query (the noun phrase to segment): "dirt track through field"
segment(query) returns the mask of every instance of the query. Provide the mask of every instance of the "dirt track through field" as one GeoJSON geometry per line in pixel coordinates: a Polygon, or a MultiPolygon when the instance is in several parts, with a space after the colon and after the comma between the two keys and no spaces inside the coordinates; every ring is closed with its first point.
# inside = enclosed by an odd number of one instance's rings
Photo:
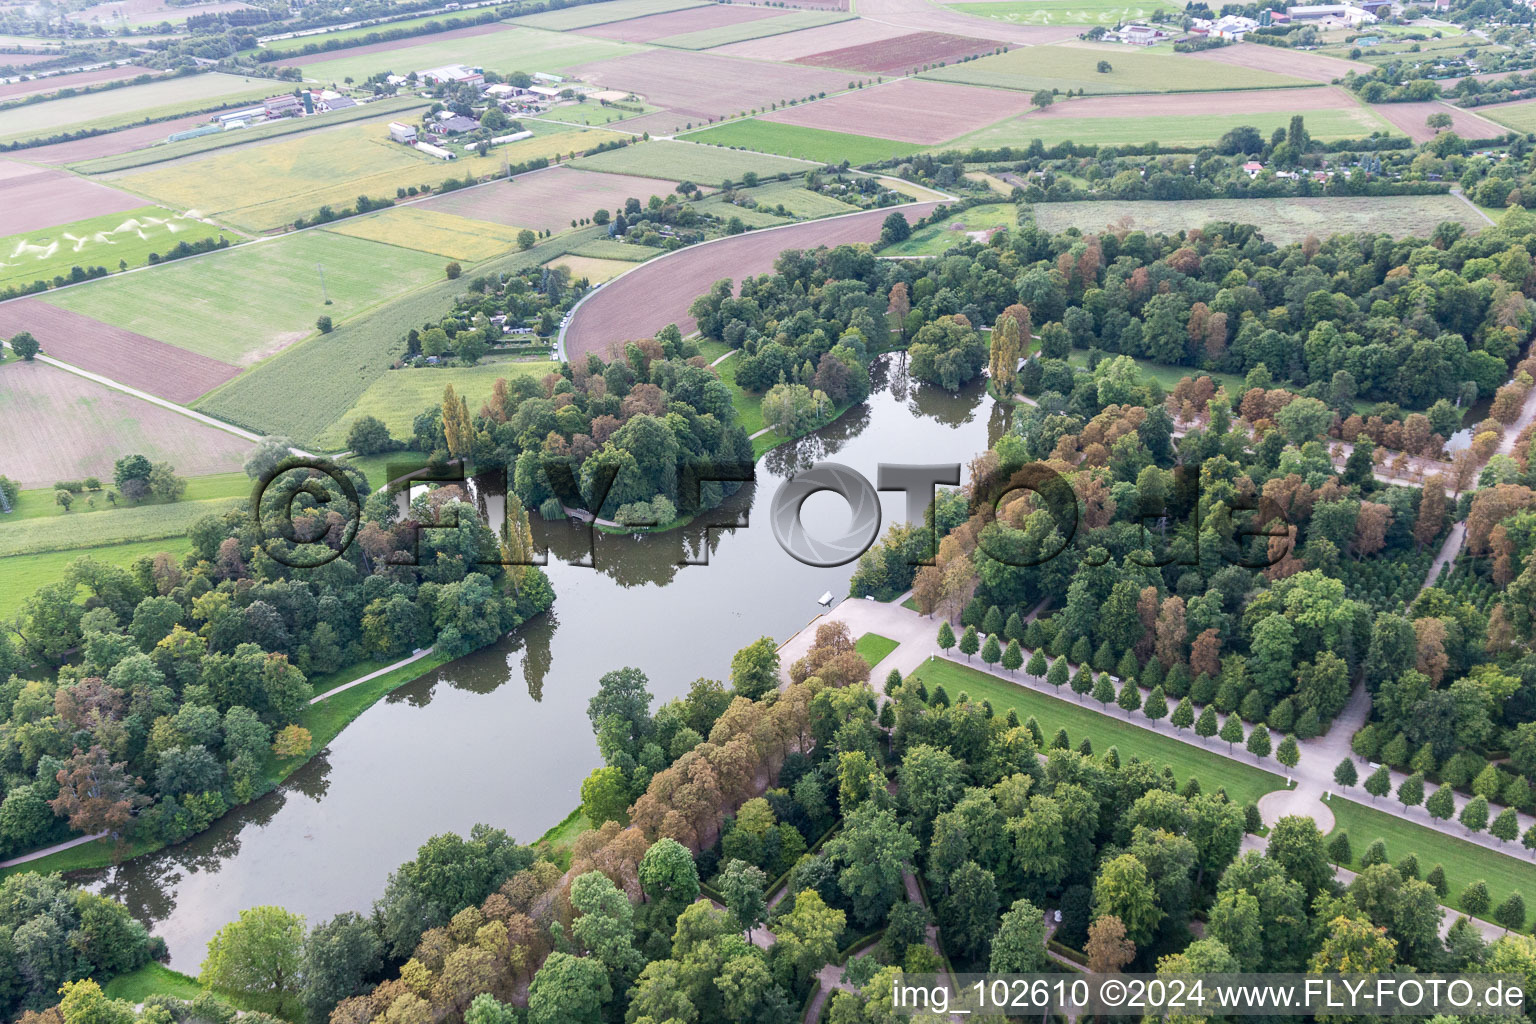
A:
{"type": "Polygon", "coordinates": [[[1449,130],[1463,138],[1472,140],[1493,138],[1504,134],[1509,130],[1504,126],[1493,122],[1471,110],[1457,107],[1442,101],[1374,104],[1371,109],[1394,126],[1407,134],[1416,143],[1423,143],[1434,137],[1436,131],[1427,125],[1427,117],[1439,113],[1449,114],[1453,120],[1449,130]]]}
{"type": "Polygon", "coordinates": [[[849,80],[847,73],[789,65],[760,63],[699,52],[653,50],[580,65],[566,72],[587,82],[637,93],[653,104],[683,115],[683,121],[735,115],[739,111],[846,88],[849,80]]]}
{"type": "MultiPolygon", "coordinates": [[[[752,232],[682,249],[644,264],[604,286],[579,306],[565,336],[566,356],[574,361],[591,352],[607,358],[611,346],[650,335],[673,322],[687,335],[697,324],[688,314],[688,307],[719,278],[728,277],[738,284],[743,278],[771,272],[778,255],[785,250],[875,241],[891,209],[877,209],[829,219],[752,232]]],[[[910,222],[928,214],[938,203],[921,203],[899,208],[910,222]]]]}
{"type": "MultiPolygon", "coordinates": [[[[77,88],[154,73],[148,68],[130,65],[113,68],[106,68],[42,78],[0,85],[0,100],[12,100],[23,97],[48,93],[67,88],[77,88]]],[[[4,64],[10,55],[0,54],[0,64],[4,64]]]]}
{"type": "Polygon", "coordinates": [[[24,298],[0,304],[0,336],[8,337],[26,329],[40,341],[44,353],[64,362],[89,370],[137,389],[184,405],[241,373],[239,368],[52,305],[35,298],[24,298]]]}
{"type": "Polygon", "coordinates": [[[704,7],[692,8],[597,25],[577,30],[580,34],[622,41],[641,43],[672,36],[770,18],[779,16],[783,12],[776,9],[717,4],[704,7]]]}
{"type": "Polygon", "coordinates": [[[522,228],[557,231],[569,229],[571,220],[589,217],[598,209],[619,209],[631,196],[644,203],[653,195],[665,195],[674,191],[678,182],[557,166],[520,175],[509,181],[499,181],[473,189],[456,191],[418,203],[417,208],[522,228]]]}
{"type": "Polygon", "coordinates": [[[0,237],[37,230],[74,221],[138,208],[147,205],[145,200],[108,186],[84,180],[60,170],[32,167],[15,161],[0,159],[0,237]]]}
{"type": "Polygon", "coordinates": [[[936,144],[1030,110],[1030,96],[1026,92],[990,89],[912,79],[901,79],[812,103],[784,109],[764,115],[764,120],[834,131],[855,131],[860,134],[919,144],[936,144]]]}
{"type": "Polygon", "coordinates": [[[1371,65],[1324,55],[1253,43],[1240,43],[1215,49],[1195,52],[1192,56],[1212,61],[1261,70],[1322,82],[1329,82],[1345,76],[1349,71],[1366,72],[1374,70],[1371,65]]]}

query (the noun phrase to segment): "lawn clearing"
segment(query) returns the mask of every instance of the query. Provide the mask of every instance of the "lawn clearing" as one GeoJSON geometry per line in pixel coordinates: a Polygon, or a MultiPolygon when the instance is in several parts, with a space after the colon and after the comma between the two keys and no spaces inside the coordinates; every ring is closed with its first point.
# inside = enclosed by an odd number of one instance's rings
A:
{"type": "Polygon", "coordinates": [[[1033,92],[1040,89],[1081,90],[1096,94],[1225,90],[1305,85],[1304,79],[1261,70],[1220,64],[1174,53],[1142,52],[1122,46],[1068,43],[1015,49],[1005,53],[925,71],[922,78],[1033,92]],[[1097,70],[1100,61],[1107,61],[1113,70],[1103,73],[1097,70]]]}
{"type": "Polygon", "coordinates": [[[547,266],[554,267],[563,266],[569,270],[572,282],[585,279],[592,284],[603,283],[632,268],[634,264],[628,261],[573,255],[565,255],[550,260],[547,266]]]}
{"type": "Polygon", "coordinates": [[[580,152],[623,137],[601,129],[569,127],[531,121],[525,125],[535,137],[495,148],[483,157],[463,154],[453,162],[439,161],[408,147],[390,142],[383,119],[234,150],[218,151],[199,158],[177,161],[121,178],[123,186],[176,205],[193,208],[258,232],[286,227],[300,217],[311,217],[323,204],[338,209],[353,205],[358,195],[393,198],[399,188],[411,186],[435,186],[448,179],[490,176],[508,165],[580,152]]]}
{"type": "Polygon", "coordinates": [[[765,120],[836,131],[855,125],[869,135],[917,144],[939,144],[966,132],[981,129],[1011,115],[1021,115],[1030,109],[1030,97],[1019,92],[909,79],[903,79],[851,91],[820,101],[781,109],[764,115],[765,120]]]}
{"type": "Polygon", "coordinates": [[[1011,203],[976,205],[947,218],[943,222],[926,226],[914,232],[905,240],[880,249],[880,256],[926,256],[939,255],[951,248],[969,241],[985,242],[997,230],[1017,227],[1017,207],[1011,203]]]}
{"type": "Polygon", "coordinates": [[[857,166],[919,151],[924,147],[910,143],[753,118],[731,122],[682,136],[686,140],[710,145],[754,150],[823,163],[838,163],[845,158],[857,166]]]}
{"type": "Polygon", "coordinates": [[[90,129],[106,129],[179,114],[197,112],[247,100],[256,100],[284,91],[277,82],[207,72],[195,77],[177,76],[143,84],[14,107],[0,112],[0,142],[21,141],[90,129]]]}
{"type": "Polygon", "coordinates": [[[0,557],[77,549],[186,536],[191,525],[206,514],[220,514],[233,508],[248,507],[249,496],[112,508],[103,494],[77,495],[77,507],[84,509],[88,498],[96,503],[98,511],[61,512],[53,517],[24,519],[11,524],[8,517],[0,516],[0,557]]]}
{"type": "Polygon", "coordinates": [[[11,360],[0,366],[0,406],[12,422],[26,424],[27,443],[8,445],[0,452],[0,475],[10,476],[24,488],[44,487],[60,479],[111,478],[114,462],[128,453],[142,453],[152,461],[169,461],[184,477],[239,469],[251,446],[248,441],[44,363],[11,360]]]}
{"type": "Polygon", "coordinates": [[[147,265],[150,253],[166,253],[180,241],[195,242],[222,234],[211,222],[158,207],[144,206],[138,209],[81,220],[41,231],[21,233],[0,238],[0,287],[53,279],[57,274],[68,278],[71,267],[105,266],[110,272],[147,265]]]}
{"type": "Polygon", "coordinates": [[[798,176],[813,168],[805,162],[760,153],[736,151],[679,140],[651,140],[577,159],[569,165],[574,168],[663,179],[674,182],[687,179],[699,184],[717,185],[728,179],[739,182],[744,174],[751,171],[765,177],[782,173],[798,176]]]}
{"type": "Polygon", "coordinates": [[[950,9],[968,15],[1021,25],[1098,25],[1111,26],[1124,22],[1149,20],[1157,7],[1116,0],[1029,0],[1021,3],[985,1],[951,4],[950,9]]]}
{"type": "Polygon", "coordinates": [[[124,1000],[131,1003],[142,1003],[149,995],[164,995],[190,1002],[206,990],[193,978],[157,963],[152,962],[134,971],[114,977],[103,987],[103,992],[108,998],[124,1000]]]}
{"type": "Polygon", "coordinates": [[[873,668],[899,646],[899,642],[875,633],[865,633],[855,641],[855,651],[873,668]]]}
{"type": "Polygon", "coordinates": [[[472,413],[491,396],[496,379],[523,375],[538,377],[558,369],[558,364],[545,360],[522,362],[497,362],[468,367],[403,369],[385,372],[365,391],[354,406],[317,438],[317,443],[328,450],[337,450],[344,446],[346,434],[354,421],[365,415],[375,416],[384,422],[394,438],[410,437],[414,418],[427,407],[441,402],[445,387],[451,383],[458,394],[466,400],[472,413]]]}
{"type": "Polygon", "coordinates": [[[640,18],[673,11],[707,5],[701,0],[608,0],[608,2],[547,11],[511,19],[512,24],[558,31],[568,31],[607,23],[640,18]]]}
{"type": "Polygon", "coordinates": [[[1167,726],[1168,736],[1161,736],[1109,714],[1102,713],[1092,706],[1050,696],[948,660],[930,658],[914,672],[931,691],[941,683],[954,701],[964,691],[975,701],[989,700],[996,714],[1003,715],[1013,707],[1022,721],[1033,715],[1047,736],[1064,727],[1074,748],[1085,738],[1090,739],[1096,756],[1116,746],[1122,760],[1135,756],[1159,768],[1169,764],[1181,784],[1191,776],[1199,778],[1203,792],[1224,788],[1231,799],[1238,804],[1254,802],[1265,793],[1284,788],[1285,780],[1280,776],[1172,738],[1173,727],[1167,726]]]}
{"type": "Polygon", "coordinates": [[[409,249],[323,231],[309,231],[159,267],[154,274],[123,275],[48,294],[49,303],[230,364],[248,366],[315,332],[315,320],[323,314],[338,322],[371,307],[390,296],[443,276],[442,258],[409,249]]]}
{"type": "Polygon", "coordinates": [[[615,210],[623,207],[627,198],[636,198],[644,204],[653,195],[667,195],[675,190],[679,180],[657,180],[646,177],[600,173],[575,169],[586,160],[627,152],[634,146],[579,160],[573,164],[547,168],[473,188],[446,193],[416,204],[419,209],[504,225],[559,232],[570,230],[570,221],[590,217],[599,209],[615,210]]]}
{"type": "Polygon", "coordinates": [[[339,234],[382,242],[453,259],[477,262],[515,249],[518,228],[427,209],[418,204],[346,220],[328,229],[339,234]]]}
{"type": "MultiPolygon", "coordinates": [[[[6,236],[40,231],[59,225],[143,208],[146,202],[140,197],[97,183],[84,180],[60,170],[35,167],[12,160],[0,159],[0,231],[6,236]]],[[[15,258],[8,251],[0,254],[8,260],[15,258]]]]}
{"type": "Polygon", "coordinates": [[[25,600],[40,587],[60,580],[68,566],[78,558],[86,556],[111,565],[127,568],[139,559],[167,552],[179,558],[191,550],[191,540],[183,535],[165,539],[82,550],[76,549],[0,558],[0,578],[6,582],[0,589],[0,616],[10,616],[19,610],[25,600]]]}
{"type": "Polygon", "coordinates": [[[762,394],[749,392],[736,383],[735,368],[737,361],[734,356],[719,363],[715,368],[721,380],[730,390],[732,397],[732,403],[737,415],[737,421],[749,435],[755,434],[765,427],[760,406],[762,394]]]}
{"type": "MultiPolygon", "coordinates": [[[[355,121],[377,118],[389,114],[399,117],[404,112],[425,108],[430,102],[414,95],[385,98],[357,106],[312,117],[282,119],[241,129],[230,130],[171,143],[162,141],[146,148],[82,161],[70,165],[69,169],[77,173],[91,175],[131,169],[226,147],[244,145],[280,136],[327,128],[355,121]]],[[[173,134],[168,129],[163,135],[173,134]]]]}
{"type": "Polygon", "coordinates": [[[851,20],[849,15],[840,11],[795,11],[778,14],[771,18],[740,22],[733,25],[688,32],[656,39],[657,45],[687,49],[705,49],[851,20]]]}
{"type": "Polygon", "coordinates": [[[1219,221],[1258,225],[1264,238],[1281,245],[1304,240],[1307,236],[1358,233],[1400,236],[1420,235],[1439,222],[1452,221],[1473,232],[1488,226],[1486,221],[1456,197],[1442,196],[1335,197],[1226,200],[1078,202],[1035,204],[1032,209],[1037,225],[1055,234],[1072,226],[1090,233],[1110,227],[1169,234],[1219,221]]]}
{"type": "MultiPolygon", "coordinates": [[[[515,71],[556,73],[571,65],[615,57],[635,50],[633,46],[620,42],[539,30],[523,26],[506,26],[494,31],[480,31],[450,39],[415,37],[377,49],[360,47],[350,55],[301,62],[305,78],[325,82],[341,82],[348,76],[360,81],[377,72],[389,70],[401,73],[453,63],[463,63],[506,74],[515,71]]],[[[595,4],[574,10],[599,10],[612,4],[595,4]]]]}
{"type": "MultiPolygon", "coordinates": [[[[1437,863],[1444,867],[1449,893],[1441,902],[1454,910],[1459,906],[1458,899],[1464,888],[1480,879],[1487,883],[1492,906],[1498,906],[1511,892],[1536,893],[1536,865],[1520,856],[1518,846],[1510,844],[1511,856],[1498,852],[1348,799],[1336,797],[1328,802],[1335,819],[1335,831],[1347,830],[1354,855],[1358,858],[1376,838],[1384,840],[1390,862],[1395,863],[1411,852],[1418,858],[1421,875],[1427,875],[1437,863]]],[[[1358,860],[1346,866],[1359,871],[1358,860]]]]}

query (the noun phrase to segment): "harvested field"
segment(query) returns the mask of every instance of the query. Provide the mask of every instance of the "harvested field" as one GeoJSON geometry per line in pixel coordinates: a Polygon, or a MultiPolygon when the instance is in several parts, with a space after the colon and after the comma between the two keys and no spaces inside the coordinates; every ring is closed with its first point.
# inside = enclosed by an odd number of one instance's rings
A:
{"type": "MultiPolygon", "coordinates": [[[[612,345],[649,335],[672,322],[687,334],[696,326],[687,311],[694,299],[708,291],[715,281],[727,275],[737,282],[746,277],[770,272],[778,255],[786,249],[802,249],[878,240],[881,224],[892,210],[883,209],[747,233],[685,248],[645,264],[601,289],[579,305],[564,337],[566,357],[576,360],[591,352],[605,357],[612,345]]],[[[926,203],[897,208],[911,220],[927,215],[936,204],[926,203]]]]}
{"type": "Polygon", "coordinates": [[[763,120],[839,132],[856,125],[862,134],[924,145],[940,143],[1028,110],[1031,98],[1023,93],[909,79],[901,79],[763,115],[763,120]]]}
{"type": "Polygon", "coordinates": [[[598,208],[617,209],[631,196],[645,202],[652,194],[666,195],[674,190],[679,181],[578,170],[568,166],[555,166],[471,189],[456,191],[416,204],[418,209],[497,224],[555,231],[569,230],[571,220],[591,216],[598,208]]]}
{"type": "Polygon", "coordinates": [[[151,124],[124,128],[104,134],[76,140],[29,148],[24,151],[26,159],[32,162],[57,165],[121,154],[163,142],[169,135],[208,123],[209,114],[194,114],[183,117],[151,124]]]}
{"type": "Polygon", "coordinates": [[[57,134],[67,130],[104,129],[127,125],[150,118],[166,117],[210,109],[226,103],[258,99],[279,91],[270,81],[213,73],[197,75],[195,81],[184,78],[163,78],[149,83],[11,108],[0,112],[0,141],[21,141],[57,134]]]}
{"type": "Polygon", "coordinates": [[[633,262],[575,255],[567,255],[551,259],[545,266],[567,268],[573,281],[585,278],[592,284],[606,282],[631,269],[635,266],[633,262]]]}
{"type": "Polygon", "coordinates": [[[782,174],[801,175],[811,167],[805,162],[764,154],[731,150],[681,141],[653,140],[578,159],[569,165],[576,168],[663,179],[662,184],[670,188],[673,182],[687,179],[699,184],[718,185],[728,178],[738,182],[748,170],[763,176],[782,174]]]}
{"type": "Polygon", "coordinates": [[[1239,43],[1210,50],[1196,52],[1190,56],[1219,63],[1324,82],[1344,77],[1349,71],[1368,72],[1372,66],[1362,62],[1341,59],[1321,54],[1249,43],[1239,43]]]}
{"type": "Polygon", "coordinates": [[[860,18],[826,26],[804,29],[771,37],[751,40],[717,47],[712,52],[716,54],[764,60],[793,61],[799,58],[828,51],[849,48],[907,34],[902,28],[860,18]]]}
{"type": "Polygon", "coordinates": [[[327,229],[339,234],[373,240],[458,260],[477,262],[513,250],[519,226],[494,223],[426,209],[414,205],[384,211],[362,217],[349,219],[327,229]]]}
{"type": "Polygon", "coordinates": [[[143,199],[107,186],[83,180],[64,171],[38,168],[10,160],[0,159],[0,237],[34,231],[60,224],[139,208],[145,205],[143,199]]]}
{"type": "Polygon", "coordinates": [[[731,43],[792,32],[811,27],[853,20],[851,16],[839,10],[799,11],[778,14],[772,18],[754,20],[706,30],[689,32],[656,40],[658,45],[694,50],[711,49],[731,43]]]}
{"type": "MultiPolygon", "coordinates": [[[[780,13],[776,9],[720,4],[708,5],[596,25],[582,29],[580,34],[630,42],[648,42],[665,37],[707,30],[775,17],[780,13]]],[[[616,4],[624,0],[609,0],[616,4]]]]}
{"type": "MultiPolygon", "coordinates": [[[[305,67],[310,65],[392,51],[396,51],[420,45],[423,37],[408,37],[400,39],[335,49],[312,54],[299,54],[283,57],[274,63],[282,66],[305,67]]],[[[438,42],[482,36],[506,30],[506,26],[496,21],[432,34],[425,38],[438,42]]]]}
{"type": "Polygon", "coordinates": [[[376,45],[384,48],[377,50],[368,45],[315,56],[325,58],[305,65],[305,77],[322,81],[342,82],[347,76],[359,80],[384,70],[407,71],[461,62],[505,74],[515,71],[562,72],[569,65],[596,61],[633,51],[633,46],[613,41],[502,24],[493,24],[376,45]]]}
{"type": "Polygon", "coordinates": [[[1024,48],[923,72],[923,78],[1032,92],[1042,89],[1098,94],[1227,90],[1308,85],[1306,79],[1232,65],[1221,65],[1174,53],[1145,52],[1107,44],[1068,43],[1024,48]],[[1112,70],[1100,73],[1097,64],[1108,59],[1112,70]]]}
{"type": "Polygon", "coordinates": [[[29,297],[0,304],[0,335],[10,336],[22,330],[30,331],[42,344],[44,354],[165,399],[185,405],[237,375],[240,368],[153,339],[29,297]]]}
{"type": "Polygon", "coordinates": [[[980,38],[924,31],[818,53],[799,58],[797,63],[879,74],[906,74],[928,64],[955,61],[959,59],[990,53],[997,49],[996,43],[980,38]]]}
{"type": "Polygon", "coordinates": [[[152,253],[169,251],[178,241],[194,242],[220,236],[220,229],[199,219],[153,206],[146,206],[134,210],[82,220],[41,231],[27,232],[0,238],[0,286],[29,285],[38,280],[51,281],[57,276],[69,276],[73,267],[104,267],[109,271],[145,265],[152,253]]]}
{"type": "MultiPolygon", "coordinates": [[[[945,32],[965,36],[975,36],[1010,44],[1036,45],[1076,38],[1082,30],[1070,24],[1014,24],[939,6],[924,0],[859,0],[858,14],[864,18],[876,18],[883,23],[904,28],[908,32],[926,31],[945,32]]],[[[1046,3],[1050,0],[1031,0],[1035,3],[1046,3]]],[[[1080,5],[1085,0],[1074,0],[1080,5]]]]}
{"type": "Polygon", "coordinates": [[[684,122],[733,115],[744,110],[847,88],[848,75],[828,70],[744,61],[707,53],[654,50],[573,67],[568,72],[589,83],[636,93],[651,103],[677,113],[684,122]]]}
{"type": "Polygon", "coordinates": [[[579,30],[591,26],[653,15],[681,9],[703,6],[707,0],[609,0],[600,4],[588,4],[527,15],[512,19],[509,23],[556,31],[579,30]]]}
{"type": "MultiPolygon", "coordinates": [[[[76,89],[105,82],[131,78],[141,74],[157,74],[149,69],[131,65],[110,68],[104,68],[61,75],[57,75],[0,85],[0,101],[7,101],[29,96],[51,93],[66,88],[76,89]]],[[[0,54],[0,64],[4,64],[11,55],[0,54]]]]}
{"type": "Polygon", "coordinates": [[[120,275],[49,293],[43,301],[227,363],[246,367],[315,332],[315,321],[321,314],[338,323],[395,295],[443,277],[444,259],[409,249],[323,231],[309,231],[163,265],[150,274],[120,275]]]}
{"type": "MultiPolygon", "coordinates": [[[[1440,113],[1450,114],[1452,121],[1450,129],[1464,139],[1473,140],[1494,138],[1505,134],[1507,130],[1504,125],[1496,123],[1487,116],[1440,101],[1374,104],[1372,108],[1374,112],[1418,143],[1426,142],[1437,133],[1425,123],[1430,115],[1440,113]]],[[[1491,112],[1498,110],[1496,105],[1487,109],[1491,112]]]]}
{"type": "Polygon", "coordinates": [[[1354,233],[1389,234],[1399,238],[1425,234],[1442,220],[1460,224],[1472,233],[1489,225],[1476,211],[1453,196],[1421,196],[1293,198],[1226,200],[1079,202],[1035,204],[1032,209],[1037,225],[1054,233],[1074,226],[1088,233],[1121,226],[1150,233],[1173,233],[1220,221],[1258,225],[1265,239],[1281,245],[1304,240],[1307,236],[1354,233]]]}
{"type": "Polygon", "coordinates": [[[0,473],[17,480],[24,488],[46,486],[56,480],[93,475],[110,480],[115,460],[130,452],[140,452],[154,461],[170,461],[183,476],[239,470],[251,445],[238,437],[44,363],[13,360],[0,366],[0,404],[15,421],[27,424],[28,444],[6,446],[0,453],[0,473]]]}

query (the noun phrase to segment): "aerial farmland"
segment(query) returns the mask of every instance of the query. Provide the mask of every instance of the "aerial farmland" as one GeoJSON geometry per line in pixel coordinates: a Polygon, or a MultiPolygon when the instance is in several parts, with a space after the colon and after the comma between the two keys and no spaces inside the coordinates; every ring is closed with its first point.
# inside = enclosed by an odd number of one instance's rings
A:
{"type": "MultiPolygon", "coordinates": [[[[999,1014],[1072,1022],[1127,1014],[1113,987],[1295,978],[1295,1019],[1361,1022],[1379,1009],[1310,1002],[1309,985],[1361,970],[1395,982],[1447,977],[1536,1000],[1536,36],[1528,4],[1467,0],[1151,4],[1108,0],[0,0],[0,1013],[19,1024],[867,1024],[999,1014]],[[1022,976],[1051,1005],[985,1004],[1022,976]],[[898,495],[890,483],[915,467],[944,479],[898,495]]],[[[1494,1017],[1443,1001],[1419,1008],[1442,1024],[1494,1017]]],[[[1225,1003],[1197,1017],[1248,1020],[1225,1003]]]]}

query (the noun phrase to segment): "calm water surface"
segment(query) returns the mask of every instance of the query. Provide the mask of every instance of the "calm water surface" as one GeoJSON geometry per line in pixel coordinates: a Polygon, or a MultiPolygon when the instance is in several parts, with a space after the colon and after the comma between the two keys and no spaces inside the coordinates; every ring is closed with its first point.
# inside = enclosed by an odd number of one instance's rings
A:
{"type": "MultiPolygon", "coordinates": [[[[174,968],[195,973],[213,933],[247,907],[278,903],[316,923],[344,910],[368,911],[392,870],[432,835],[490,822],[525,842],[535,839],[579,804],[579,784],[600,762],[585,711],[602,673],[627,664],[643,669],[658,700],[679,696],[700,676],[725,679],[732,653],[763,634],[783,642],[817,614],[816,598],[826,590],[843,596],[855,564],[825,570],[801,565],[781,550],[768,526],[767,509],[776,487],[791,473],[826,458],[854,467],[873,482],[879,462],[967,462],[1003,430],[1005,413],[977,385],[956,396],[908,381],[899,355],[878,362],[872,397],[827,428],[768,454],[758,465],[758,482],[732,498],[731,512],[746,517],[745,529],[690,529],[638,540],[597,535],[594,570],[573,563],[588,560],[584,529],[534,520],[537,534],[550,548],[550,575],[558,597],[552,611],[496,645],[433,671],[367,710],[318,756],[273,793],[235,812],[189,842],[111,869],[80,874],[80,881],[123,902],[169,944],[174,968]]],[[[803,518],[813,534],[840,534],[847,524],[846,506],[833,496],[816,496],[806,503],[803,518]]],[[[886,524],[902,517],[904,497],[895,491],[881,495],[886,524]]]]}

